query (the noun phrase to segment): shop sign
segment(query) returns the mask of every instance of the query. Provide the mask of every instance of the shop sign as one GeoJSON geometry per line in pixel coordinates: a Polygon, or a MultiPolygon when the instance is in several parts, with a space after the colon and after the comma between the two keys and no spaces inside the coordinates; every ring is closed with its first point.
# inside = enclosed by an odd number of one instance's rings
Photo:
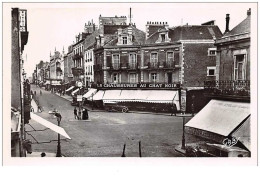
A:
{"type": "Polygon", "coordinates": [[[27,10],[19,10],[20,25],[19,26],[20,32],[26,32],[27,30],[27,10]]]}
{"type": "Polygon", "coordinates": [[[77,95],[77,101],[82,101],[83,96],[81,95],[77,95]]]}
{"type": "Polygon", "coordinates": [[[161,88],[165,88],[163,89],[170,88],[175,88],[175,89],[180,87],[180,85],[175,83],[175,84],[156,83],[148,83],[150,84],[146,83],[141,84],[129,83],[112,83],[108,84],[97,84],[97,88],[105,88],[109,89],[114,88],[150,88],[148,89],[154,88],[152,89],[161,88]]]}

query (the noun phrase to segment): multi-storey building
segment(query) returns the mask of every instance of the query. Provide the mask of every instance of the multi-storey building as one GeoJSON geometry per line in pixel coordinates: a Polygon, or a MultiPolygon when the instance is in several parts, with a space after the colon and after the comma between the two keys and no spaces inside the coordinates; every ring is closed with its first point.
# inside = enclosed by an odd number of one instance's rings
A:
{"type": "Polygon", "coordinates": [[[214,41],[222,36],[222,34],[217,25],[213,25],[214,21],[209,22],[201,25],[187,25],[168,28],[167,23],[161,22],[148,22],[146,26],[148,31],[147,33],[148,37],[145,44],[142,47],[142,53],[143,61],[141,71],[141,82],[166,83],[179,83],[181,88],[187,90],[186,109],[187,112],[192,112],[192,110],[199,111],[207,102],[203,95],[201,95],[205,80],[215,80],[216,52],[216,48],[214,45],[214,41]],[[192,109],[192,103],[196,103],[195,108],[192,109]],[[157,31],[154,29],[158,28],[157,31]]]}
{"type": "Polygon", "coordinates": [[[147,32],[145,33],[135,28],[134,26],[130,26],[124,29],[118,28],[116,34],[100,35],[97,39],[95,52],[94,79],[97,84],[123,83],[136,84],[146,84],[151,89],[171,89],[180,93],[179,90],[184,89],[189,91],[187,97],[187,111],[191,112],[191,95],[195,95],[195,103],[199,101],[196,106],[197,110],[201,109],[207,101],[201,102],[203,97],[202,93],[204,80],[215,80],[216,50],[214,43],[215,39],[220,38],[222,34],[217,25],[212,25],[212,21],[202,25],[188,25],[169,28],[167,22],[148,22],[146,26],[147,32]]]}
{"type": "Polygon", "coordinates": [[[96,37],[100,34],[98,29],[91,34],[92,35],[87,36],[84,42],[84,60],[85,64],[84,68],[85,80],[85,86],[90,87],[91,85],[94,81],[94,46],[96,42],[96,37]]]}
{"type": "MultiPolygon", "coordinates": [[[[29,122],[30,118],[30,87],[28,87],[28,83],[24,81],[23,62],[22,58],[25,44],[27,44],[29,31],[28,33],[27,28],[27,10],[15,8],[12,8],[11,13],[11,45],[12,43],[11,50],[11,110],[11,117],[10,130],[3,131],[3,134],[5,137],[10,135],[11,139],[11,152],[8,153],[8,156],[15,157],[26,157],[25,147],[27,142],[25,134],[25,124],[29,122]]],[[[5,117],[9,118],[5,115],[3,119],[7,119],[5,117]]]]}
{"type": "Polygon", "coordinates": [[[97,39],[97,43],[95,51],[95,76],[94,76],[96,83],[137,83],[141,81],[140,78],[141,55],[140,46],[144,43],[145,39],[145,34],[143,31],[139,30],[133,26],[130,26],[124,29],[119,27],[116,34],[110,34],[103,36],[99,36],[97,39]]]}
{"type": "MultiPolygon", "coordinates": [[[[205,81],[205,94],[211,101],[193,118],[185,125],[185,133],[194,135],[200,137],[200,142],[196,142],[200,148],[195,155],[199,155],[200,152],[204,152],[206,156],[237,157],[251,157],[251,127],[250,90],[250,53],[251,45],[250,41],[251,37],[250,23],[251,19],[251,10],[249,9],[247,13],[247,18],[244,20],[230,31],[229,28],[229,24],[230,18],[228,13],[226,17],[226,30],[223,36],[217,39],[215,43],[217,55],[216,64],[216,81],[205,81]]],[[[192,152],[191,148],[188,152],[192,152]]]]}
{"type": "Polygon", "coordinates": [[[56,90],[60,88],[61,86],[61,82],[63,79],[63,72],[64,68],[62,68],[62,66],[61,61],[63,56],[59,53],[61,52],[55,50],[54,55],[50,55],[50,81],[51,89],[56,90]]]}
{"type": "Polygon", "coordinates": [[[73,83],[71,83],[73,80],[72,68],[74,67],[74,63],[72,58],[73,56],[73,45],[71,45],[68,47],[68,51],[67,54],[64,55],[64,79],[65,83],[69,83],[69,85],[73,85],[73,83]]]}
{"type": "Polygon", "coordinates": [[[217,39],[215,44],[217,48],[216,74],[216,81],[205,81],[205,87],[207,91],[211,91],[211,93],[206,92],[211,98],[213,93],[216,98],[219,98],[217,97],[234,100],[236,99],[240,101],[250,101],[250,48],[250,39],[251,37],[250,32],[251,10],[248,10],[247,14],[247,18],[244,20],[230,31],[229,28],[229,14],[227,14],[226,21],[226,30],[222,38],[217,39]]]}

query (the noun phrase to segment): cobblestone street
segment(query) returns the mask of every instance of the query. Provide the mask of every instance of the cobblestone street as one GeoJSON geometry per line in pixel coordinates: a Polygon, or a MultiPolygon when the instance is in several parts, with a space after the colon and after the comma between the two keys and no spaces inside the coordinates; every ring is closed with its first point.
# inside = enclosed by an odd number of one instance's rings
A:
{"type": "MultiPolygon", "coordinates": [[[[56,119],[53,115],[48,114],[48,111],[53,110],[55,107],[62,115],[61,127],[63,127],[71,138],[71,140],[62,140],[61,144],[62,154],[67,157],[119,157],[122,155],[124,143],[126,144],[125,155],[128,157],[139,157],[139,141],[141,141],[141,151],[143,157],[171,157],[182,156],[173,149],[176,145],[180,144],[182,136],[182,118],[166,115],[165,115],[111,112],[99,112],[89,111],[90,119],[89,121],[78,121],[74,119],[73,110],[74,108],[69,101],[64,99],[57,95],[41,89],[43,96],[39,96],[40,91],[39,87],[32,86],[32,90],[36,91],[39,102],[43,108],[43,112],[37,114],[55,124],[57,124],[56,119]]],[[[33,151],[51,152],[55,154],[57,147],[57,134],[49,129],[44,131],[32,132],[29,133],[39,142],[49,142],[51,143],[33,143],[33,151]]],[[[31,119],[30,126],[26,124],[26,130],[31,131],[32,127],[38,130],[46,128],[41,125],[32,120],[31,119]]],[[[27,135],[34,142],[36,141],[31,137],[27,135]]],[[[62,135],[60,139],[64,139],[62,135]]]]}

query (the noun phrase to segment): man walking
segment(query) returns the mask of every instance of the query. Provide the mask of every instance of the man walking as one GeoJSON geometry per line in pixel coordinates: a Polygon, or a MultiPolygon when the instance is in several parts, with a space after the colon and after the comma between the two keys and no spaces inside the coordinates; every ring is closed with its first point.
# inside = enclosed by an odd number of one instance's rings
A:
{"type": "Polygon", "coordinates": [[[78,119],[77,110],[75,106],[74,111],[74,115],[75,119],[78,119]]]}

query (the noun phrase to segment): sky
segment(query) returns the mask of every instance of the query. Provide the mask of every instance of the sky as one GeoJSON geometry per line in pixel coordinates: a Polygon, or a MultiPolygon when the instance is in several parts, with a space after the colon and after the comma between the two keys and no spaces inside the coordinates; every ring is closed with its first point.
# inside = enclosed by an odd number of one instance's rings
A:
{"type": "Polygon", "coordinates": [[[11,24],[11,19],[9,21],[8,16],[10,17],[11,8],[17,7],[21,9],[27,9],[27,29],[29,32],[28,42],[25,48],[23,55],[25,62],[24,67],[28,77],[31,76],[35,67],[41,60],[45,61],[49,61],[50,52],[52,55],[55,49],[60,52],[64,49],[66,54],[69,45],[73,44],[76,35],[84,31],[84,24],[93,19],[94,23],[98,24],[98,19],[100,15],[108,17],[109,16],[125,16],[129,17],[130,7],[132,8],[132,22],[135,23],[137,28],[144,31],[147,21],[154,21],[168,22],[170,27],[187,24],[192,25],[199,25],[211,20],[216,20],[215,24],[218,25],[223,34],[225,30],[225,18],[227,13],[230,14],[230,30],[246,18],[248,9],[252,8],[252,14],[256,13],[256,4],[251,3],[8,3],[3,3],[3,14],[6,19],[3,25],[9,27],[8,22],[11,24]]]}

